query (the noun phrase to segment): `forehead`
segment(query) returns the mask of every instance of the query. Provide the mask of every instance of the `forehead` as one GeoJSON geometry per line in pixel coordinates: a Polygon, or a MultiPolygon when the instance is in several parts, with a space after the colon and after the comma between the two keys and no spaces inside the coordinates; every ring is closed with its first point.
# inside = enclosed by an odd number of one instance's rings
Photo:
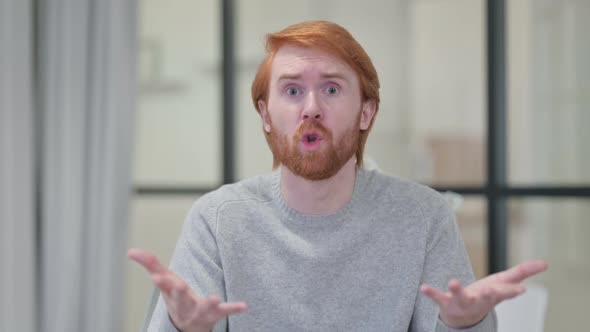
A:
{"type": "Polygon", "coordinates": [[[309,48],[290,45],[285,45],[278,50],[274,57],[271,68],[271,75],[273,82],[283,76],[303,76],[308,74],[331,75],[335,74],[346,77],[351,80],[356,79],[356,74],[352,68],[342,60],[327,52],[316,48],[309,48]]]}

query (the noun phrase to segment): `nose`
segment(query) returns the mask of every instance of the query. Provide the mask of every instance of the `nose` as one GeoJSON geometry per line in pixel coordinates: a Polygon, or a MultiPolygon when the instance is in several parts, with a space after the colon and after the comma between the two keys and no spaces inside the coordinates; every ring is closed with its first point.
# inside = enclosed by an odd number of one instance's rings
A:
{"type": "Polygon", "coordinates": [[[302,120],[320,120],[323,116],[321,107],[319,102],[317,99],[316,94],[312,92],[308,94],[301,114],[302,120]]]}

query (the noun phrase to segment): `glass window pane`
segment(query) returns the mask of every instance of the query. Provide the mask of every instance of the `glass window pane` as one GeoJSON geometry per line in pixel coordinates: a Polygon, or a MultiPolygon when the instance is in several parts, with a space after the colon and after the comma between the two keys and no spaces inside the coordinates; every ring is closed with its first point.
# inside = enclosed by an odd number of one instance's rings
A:
{"type": "Polygon", "coordinates": [[[590,132],[587,128],[590,122],[590,49],[588,34],[590,30],[590,1],[544,1],[540,0],[522,1],[508,1],[508,53],[509,69],[508,73],[509,141],[509,180],[515,184],[590,184],[590,132]]]}
{"type": "Polygon", "coordinates": [[[250,98],[250,86],[264,53],[263,37],[266,33],[277,31],[291,24],[306,20],[323,19],[339,23],[350,31],[370,55],[380,75],[382,101],[375,125],[369,138],[366,151],[366,160],[388,173],[395,174],[432,184],[479,185],[484,184],[485,168],[485,99],[484,92],[485,74],[483,0],[421,1],[390,1],[376,0],[360,2],[324,1],[304,1],[290,7],[291,2],[258,0],[238,9],[238,103],[238,176],[242,178],[269,171],[272,165],[272,158],[263,136],[260,119],[255,111],[250,98]],[[359,11],[371,20],[358,20],[359,11]]]}
{"type": "MultiPolygon", "coordinates": [[[[409,49],[408,60],[409,71],[404,83],[410,86],[407,108],[406,124],[397,124],[407,128],[406,136],[410,138],[405,152],[392,158],[391,163],[395,164],[404,159],[414,161],[407,164],[406,173],[410,176],[425,182],[440,185],[482,185],[485,180],[485,58],[484,1],[454,0],[452,1],[412,1],[410,7],[411,19],[407,45],[409,49]]],[[[397,119],[392,117],[391,122],[396,123],[397,119]]]]}
{"type": "Polygon", "coordinates": [[[218,0],[200,1],[177,0],[172,3],[165,1],[141,1],[140,52],[140,84],[139,107],[137,116],[135,174],[135,185],[192,186],[209,187],[221,183],[221,143],[220,46],[221,41],[218,0]]]}
{"type": "Polygon", "coordinates": [[[487,212],[487,203],[483,198],[477,197],[468,197],[462,198],[455,194],[451,194],[452,199],[461,205],[454,205],[456,208],[457,222],[465,244],[468,253],[470,257],[472,266],[477,279],[484,278],[487,274],[488,257],[487,244],[487,226],[486,222],[487,212]]]}
{"type": "MultiPolygon", "coordinates": [[[[130,203],[129,242],[129,248],[141,248],[155,253],[164,264],[168,265],[186,215],[197,197],[167,195],[169,196],[146,195],[140,197],[136,196],[130,203]]],[[[128,260],[127,265],[127,283],[126,287],[127,309],[125,332],[136,332],[141,328],[153,287],[149,276],[145,270],[135,262],[128,260]]]]}
{"type": "Polygon", "coordinates": [[[588,256],[590,249],[590,223],[588,219],[590,212],[590,199],[514,199],[510,205],[511,216],[509,226],[509,262],[511,266],[528,259],[546,259],[550,265],[548,271],[534,278],[530,282],[543,286],[548,290],[548,304],[545,325],[545,331],[575,331],[586,325],[588,309],[587,304],[590,297],[590,260],[588,256]]]}

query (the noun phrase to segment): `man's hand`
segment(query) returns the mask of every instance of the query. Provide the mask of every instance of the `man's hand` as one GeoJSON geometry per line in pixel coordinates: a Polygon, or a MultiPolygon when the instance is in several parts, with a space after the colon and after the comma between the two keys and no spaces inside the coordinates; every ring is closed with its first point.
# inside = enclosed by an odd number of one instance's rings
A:
{"type": "Polygon", "coordinates": [[[211,331],[217,321],[224,318],[229,315],[242,312],[247,309],[247,305],[243,302],[221,303],[219,296],[210,296],[207,298],[200,297],[194,293],[190,286],[183,280],[159,262],[155,255],[145,251],[137,249],[130,249],[127,256],[142,265],[150,274],[153,282],[160,290],[167,307],[168,313],[173,323],[180,331],[187,332],[192,332],[211,331]]]}
{"type": "Polygon", "coordinates": [[[420,291],[437,303],[440,309],[440,318],[446,325],[452,328],[464,328],[472,326],[478,323],[499,303],[503,301],[517,296],[525,292],[525,286],[521,284],[524,279],[544,271],[547,269],[547,263],[543,261],[529,261],[520,264],[510,269],[494,274],[475,282],[464,289],[458,280],[452,279],[448,284],[449,292],[443,292],[427,285],[421,285],[420,291]]]}

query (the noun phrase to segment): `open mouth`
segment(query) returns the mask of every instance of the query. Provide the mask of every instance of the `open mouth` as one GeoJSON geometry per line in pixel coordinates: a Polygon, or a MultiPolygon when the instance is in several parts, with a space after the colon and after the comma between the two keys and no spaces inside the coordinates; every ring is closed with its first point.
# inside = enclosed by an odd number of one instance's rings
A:
{"type": "Polygon", "coordinates": [[[305,139],[308,143],[312,143],[320,139],[314,134],[310,134],[305,137],[305,139]]]}
{"type": "Polygon", "coordinates": [[[319,133],[315,132],[307,132],[302,135],[302,142],[306,144],[313,144],[319,142],[321,139],[322,141],[322,137],[319,133]]]}
{"type": "Polygon", "coordinates": [[[312,131],[308,132],[305,132],[302,136],[300,140],[301,143],[306,150],[314,151],[318,149],[320,149],[323,138],[320,133],[316,132],[310,132],[312,131]]]}

